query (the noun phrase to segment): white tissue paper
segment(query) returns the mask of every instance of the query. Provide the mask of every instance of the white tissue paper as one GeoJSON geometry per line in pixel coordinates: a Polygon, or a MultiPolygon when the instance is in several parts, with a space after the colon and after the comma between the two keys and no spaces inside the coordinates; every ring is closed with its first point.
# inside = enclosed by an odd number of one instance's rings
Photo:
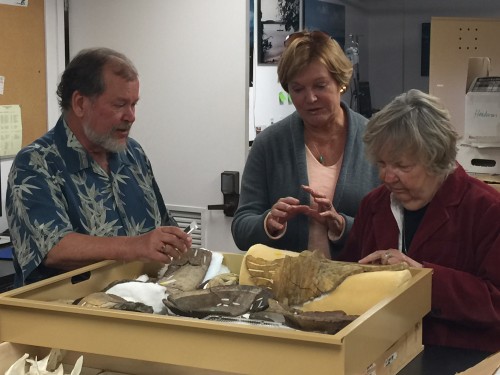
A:
{"type": "MultiPolygon", "coordinates": [[[[106,291],[106,293],[116,295],[123,298],[128,301],[133,302],[140,302],[153,308],[154,313],[159,314],[163,313],[167,307],[163,304],[163,299],[166,298],[166,288],[159,284],[151,282],[132,281],[117,284],[106,291]]],[[[145,280],[140,277],[136,280],[145,280]]]]}

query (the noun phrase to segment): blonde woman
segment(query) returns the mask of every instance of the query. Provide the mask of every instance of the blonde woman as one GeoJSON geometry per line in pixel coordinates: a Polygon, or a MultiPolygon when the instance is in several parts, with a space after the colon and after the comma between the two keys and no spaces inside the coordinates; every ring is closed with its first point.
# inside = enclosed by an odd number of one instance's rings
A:
{"type": "Polygon", "coordinates": [[[278,64],[278,78],[284,90],[288,92],[296,109],[294,113],[266,129],[256,137],[243,172],[240,201],[232,225],[233,238],[240,249],[246,250],[254,244],[261,243],[277,248],[297,251],[318,249],[328,258],[334,258],[341,248],[353,222],[353,218],[363,197],[379,183],[376,169],[365,157],[362,139],[367,119],[351,109],[340,100],[352,76],[352,65],[337,42],[321,31],[305,31],[293,34],[286,41],[286,47],[278,64]]]}

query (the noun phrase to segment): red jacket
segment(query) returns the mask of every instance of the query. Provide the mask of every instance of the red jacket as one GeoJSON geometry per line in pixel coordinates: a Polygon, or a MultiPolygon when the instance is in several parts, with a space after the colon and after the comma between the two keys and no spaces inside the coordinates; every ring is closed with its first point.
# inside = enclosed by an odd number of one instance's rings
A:
{"type": "MultiPolygon", "coordinates": [[[[423,342],[426,344],[475,349],[493,352],[500,351],[500,194],[490,186],[468,175],[460,165],[456,170],[447,178],[429,205],[409,249],[408,256],[433,270],[432,295],[432,310],[424,319],[423,342]]],[[[356,261],[376,250],[398,248],[399,231],[390,207],[390,191],[382,185],[368,194],[362,202],[342,255],[342,260],[356,261]]]]}

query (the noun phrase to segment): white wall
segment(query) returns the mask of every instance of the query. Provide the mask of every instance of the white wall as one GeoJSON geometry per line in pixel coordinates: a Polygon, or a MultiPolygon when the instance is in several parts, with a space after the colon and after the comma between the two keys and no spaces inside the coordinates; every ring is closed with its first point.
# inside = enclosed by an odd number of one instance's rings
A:
{"type": "MultiPolygon", "coordinates": [[[[220,188],[220,173],[226,170],[242,171],[248,148],[248,66],[247,62],[248,40],[248,0],[171,0],[167,1],[157,0],[134,1],[117,0],[95,1],[70,1],[73,12],[70,21],[71,57],[81,48],[93,46],[110,46],[126,53],[137,65],[141,79],[141,100],[137,109],[137,119],[131,135],[142,143],[151,160],[158,181],[167,204],[206,209],[207,205],[223,203],[220,188]]],[[[46,0],[46,26],[48,118],[49,128],[54,125],[59,115],[55,89],[64,66],[64,0],[46,0]]],[[[230,219],[220,211],[207,211],[206,247],[219,251],[237,251],[230,233],[230,219]]],[[[13,160],[1,160],[2,173],[1,186],[4,203],[7,174],[13,160]]],[[[7,227],[6,219],[4,214],[0,219],[0,231],[7,227]]]]}
{"type": "MultiPolygon", "coordinates": [[[[128,55],[138,68],[141,83],[140,94],[141,98],[137,108],[136,119],[131,135],[142,144],[151,161],[166,204],[203,208],[211,204],[222,204],[223,198],[220,189],[220,174],[227,169],[242,172],[248,149],[248,92],[249,0],[105,0],[69,1],[70,52],[72,57],[80,49],[95,46],[108,46],[128,55]]],[[[207,211],[206,246],[214,251],[237,251],[230,232],[231,217],[225,217],[222,211],[207,211]]]]}

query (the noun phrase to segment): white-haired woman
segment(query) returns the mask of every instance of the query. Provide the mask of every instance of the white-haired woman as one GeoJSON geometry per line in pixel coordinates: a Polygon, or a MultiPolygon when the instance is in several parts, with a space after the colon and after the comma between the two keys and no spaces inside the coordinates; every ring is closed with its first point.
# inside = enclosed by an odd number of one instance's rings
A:
{"type": "Polygon", "coordinates": [[[437,98],[417,90],[411,90],[397,97],[369,121],[364,139],[368,156],[378,166],[380,177],[384,184],[367,195],[362,202],[342,256],[343,260],[388,264],[405,262],[414,267],[433,268],[432,299],[432,311],[424,318],[423,343],[496,352],[500,349],[500,194],[490,186],[468,175],[456,161],[456,143],[458,136],[451,123],[449,113],[437,98]]]}

